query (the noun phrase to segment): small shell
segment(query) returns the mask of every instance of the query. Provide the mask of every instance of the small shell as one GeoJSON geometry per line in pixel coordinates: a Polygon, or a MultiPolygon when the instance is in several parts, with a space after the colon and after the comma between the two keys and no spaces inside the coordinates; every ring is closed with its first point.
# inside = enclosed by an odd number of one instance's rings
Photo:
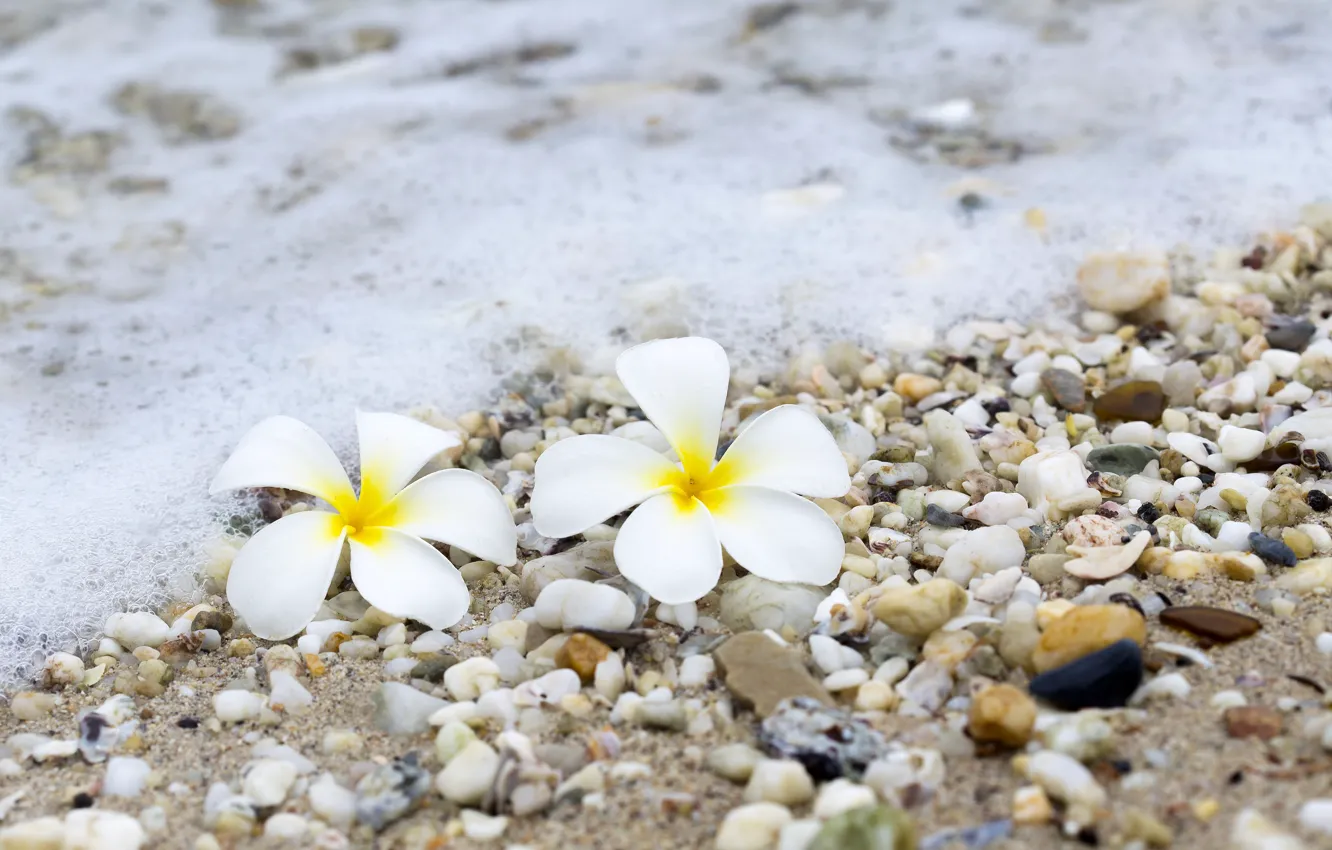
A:
{"type": "Polygon", "coordinates": [[[1067,551],[1076,557],[1064,565],[1065,572],[1080,578],[1095,580],[1105,580],[1124,573],[1133,566],[1151,542],[1151,533],[1143,531],[1135,535],[1129,543],[1117,546],[1102,546],[1094,547],[1068,546],[1067,551]]]}

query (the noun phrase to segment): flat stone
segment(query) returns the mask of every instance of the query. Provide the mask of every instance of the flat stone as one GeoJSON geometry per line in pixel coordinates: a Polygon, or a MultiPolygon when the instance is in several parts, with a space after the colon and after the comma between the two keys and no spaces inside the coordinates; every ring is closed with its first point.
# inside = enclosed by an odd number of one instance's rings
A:
{"type": "Polygon", "coordinates": [[[1155,381],[1128,381],[1107,391],[1097,398],[1093,405],[1094,416],[1102,422],[1112,420],[1158,422],[1166,406],[1166,397],[1161,384],[1155,381]]]}
{"type": "Polygon", "coordinates": [[[966,522],[965,517],[948,511],[935,504],[929,504],[926,508],[925,520],[930,524],[943,527],[962,527],[966,522]]]}
{"type": "Polygon", "coordinates": [[[1300,319],[1268,330],[1265,335],[1270,348],[1295,352],[1301,352],[1305,349],[1316,330],[1316,326],[1307,319],[1300,319]]]}
{"type": "Polygon", "coordinates": [[[1282,733],[1283,727],[1283,719],[1280,713],[1273,708],[1258,705],[1228,707],[1223,714],[1223,719],[1228,735],[1233,738],[1257,738],[1263,740],[1268,740],[1282,733]]]}
{"type": "Polygon", "coordinates": [[[826,821],[806,850],[917,850],[918,845],[916,829],[910,816],[895,807],[883,805],[853,809],[834,816],[826,821]]]}
{"type": "Polygon", "coordinates": [[[1102,649],[1034,677],[1029,684],[1030,692],[1063,710],[1073,711],[1088,708],[1111,708],[1124,706],[1141,683],[1143,675],[1143,660],[1140,645],[1132,639],[1122,639],[1102,649]]]}
{"type": "Polygon", "coordinates": [[[1253,552],[1268,563],[1288,567],[1293,567],[1297,564],[1298,560],[1293,550],[1282,541],[1275,540],[1258,532],[1251,532],[1248,539],[1253,552]]]}
{"type": "Polygon", "coordinates": [[[782,700],[793,697],[807,697],[824,704],[832,704],[832,698],[806,667],[799,652],[780,645],[762,632],[746,632],[733,637],[716,650],[714,656],[729,691],[743,705],[751,706],[760,717],[769,717],[782,700]]]}
{"type": "Polygon", "coordinates": [[[1042,634],[1032,657],[1032,663],[1037,671],[1042,673],[1065,665],[1080,658],[1105,648],[1123,639],[1129,639],[1141,646],[1146,641],[1146,622],[1137,611],[1123,605],[1088,605],[1076,607],[1052,622],[1042,634]]]}
{"type": "Polygon", "coordinates": [[[394,735],[412,735],[421,733],[431,729],[427,719],[439,709],[447,705],[446,701],[426,694],[406,684],[394,682],[387,682],[381,684],[372,696],[375,711],[374,718],[376,728],[394,735]]]}
{"type": "Polygon", "coordinates": [[[1087,466],[1094,471],[1117,474],[1126,478],[1141,473],[1151,461],[1159,461],[1160,453],[1155,449],[1144,445],[1124,443],[1097,447],[1090,452],[1086,459],[1087,466]]]}
{"type": "Polygon", "coordinates": [[[1075,413],[1080,413],[1085,409],[1086,403],[1085,381],[1083,377],[1064,369],[1053,368],[1042,371],[1040,376],[1043,387],[1049,392],[1057,407],[1075,413]]]}
{"type": "Polygon", "coordinates": [[[1160,611],[1159,618],[1161,623],[1219,643],[1227,643],[1252,635],[1261,629],[1261,622],[1255,618],[1235,612],[1206,606],[1173,606],[1160,611]]]}

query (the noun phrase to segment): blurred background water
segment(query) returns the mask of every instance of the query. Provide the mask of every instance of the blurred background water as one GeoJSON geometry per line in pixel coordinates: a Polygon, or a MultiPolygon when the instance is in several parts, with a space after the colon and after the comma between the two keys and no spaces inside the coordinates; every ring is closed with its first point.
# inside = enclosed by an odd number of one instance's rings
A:
{"type": "Polygon", "coordinates": [[[717,337],[741,360],[763,364],[839,337],[898,348],[927,343],[931,330],[966,316],[1023,318],[1068,311],[1073,271],[1088,249],[1193,247],[1202,253],[1293,222],[1299,205],[1332,195],[1332,21],[1322,0],[811,0],[762,4],[727,0],[0,0],[0,210],[0,681],[18,677],[38,652],[89,636],[111,611],[188,593],[220,506],[205,495],[206,480],[245,428],[273,412],[299,416],[347,448],[354,408],[395,409],[426,402],[455,413],[484,403],[552,346],[572,346],[593,368],[635,337],[683,328],[717,337]]]}

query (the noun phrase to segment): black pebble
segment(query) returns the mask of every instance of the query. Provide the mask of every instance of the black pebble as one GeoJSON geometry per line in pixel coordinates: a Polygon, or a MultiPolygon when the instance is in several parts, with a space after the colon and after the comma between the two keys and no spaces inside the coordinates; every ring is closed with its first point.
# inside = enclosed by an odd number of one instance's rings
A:
{"type": "Polygon", "coordinates": [[[1325,512],[1332,508],[1332,497],[1329,497],[1327,493],[1319,489],[1309,490],[1306,496],[1306,500],[1309,506],[1316,512],[1325,512]]]}
{"type": "Polygon", "coordinates": [[[79,792],[72,798],[72,804],[73,808],[78,809],[89,808],[94,804],[94,800],[92,796],[85,792],[79,792]]]}
{"type": "Polygon", "coordinates": [[[925,518],[928,523],[933,525],[947,527],[962,527],[966,522],[965,518],[960,515],[951,513],[939,507],[938,505],[931,504],[927,506],[925,518]]]}
{"type": "Polygon", "coordinates": [[[1137,516],[1149,524],[1155,523],[1156,520],[1160,518],[1161,513],[1154,503],[1144,501],[1137,511],[1137,516]]]}
{"type": "Polygon", "coordinates": [[[1101,650],[1034,677],[1029,684],[1030,692],[1063,710],[1079,710],[1087,708],[1112,708],[1124,706],[1141,683],[1143,675],[1143,661],[1140,647],[1132,639],[1123,639],[1101,650]]]}
{"type": "Polygon", "coordinates": [[[177,726],[186,729],[193,729],[199,727],[199,722],[196,718],[185,716],[177,720],[177,726]]]}
{"type": "Polygon", "coordinates": [[[981,406],[989,413],[993,416],[1003,412],[1007,412],[1011,410],[1011,405],[1008,399],[1004,397],[995,397],[981,402],[981,406]]]}
{"type": "Polygon", "coordinates": [[[1252,532],[1249,536],[1249,541],[1254,552],[1263,560],[1269,563],[1289,567],[1295,566],[1298,559],[1292,549],[1284,543],[1273,539],[1258,532],[1252,532]]]}

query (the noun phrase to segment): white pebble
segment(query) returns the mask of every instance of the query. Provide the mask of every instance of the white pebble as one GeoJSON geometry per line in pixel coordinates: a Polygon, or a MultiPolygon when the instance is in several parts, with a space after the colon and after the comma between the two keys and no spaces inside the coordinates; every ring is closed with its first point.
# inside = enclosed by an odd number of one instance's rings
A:
{"type": "Polygon", "coordinates": [[[447,765],[452,759],[468,745],[478,739],[472,729],[464,723],[456,721],[451,721],[440,728],[435,740],[435,746],[436,754],[441,764],[447,765]]]}
{"type": "Polygon", "coordinates": [[[475,806],[482,801],[494,780],[500,765],[500,758],[493,748],[481,741],[475,741],[465,746],[436,777],[436,788],[445,799],[463,806],[475,806]]]}
{"type": "Polygon", "coordinates": [[[82,681],[85,671],[84,663],[78,656],[64,652],[56,652],[47,659],[44,670],[46,678],[54,685],[61,686],[75,684],[82,681]]]}
{"type": "Polygon", "coordinates": [[[814,819],[801,819],[788,822],[781,828],[777,850],[807,850],[824,825],[818,820],[814,819]]]}
{"type": "Polygon", "coordinates": [[[688,602],[675,605],[659,604],[656,610],[656,618],[662,622],[677,626],[686,631],[692,631],[698,625],[698,614],[696,602],[688,602]]]}
{"type": "Polygon", "coordinates": [[[963,510],[962,515],[967,518],[976,520],[987,526],[1003,525],[1026,514],[1029,507],[1025,498],[1021,494],[995,491],[989,493],[978,503],[963,510]]]}
{"type": "Polygon", "coordinates": [[[840,670],[830,674],[823,679],[822,683],[825,688],[833,693],[857,688],[869,681],[869,673],[862,668],[840,670]]]}
{"type": "Polygon", "coordinates": [[[1301,807],[1299,813],[1299,820],[1301,825],[1310,831],[1332,836],[1332,798],[1307,800],[1301,807]]]}
{"type": "Polygon", "coordinates": [[[1315,640],[1315,646],[1318,651],[1323,654],[1332,655],[1332,632],[1321,632],[1315,640]]]}
{"type": "Polygon", "coordinates": [[[627,595],[614,587],[573,579],[558,579],[543,588],[535,604],[539,625],[549,629],[560,629],[580,627],[610,630],[622,630],[631,627],[635,614],[634,605],[627,595]]]}
{"type": "Polygon", "coordinates": [[[1251,460],[1261,454],[1266,444],[1266,436],[1262,431],[1226,425],[1221,428],[1218,438],[1222,456],[1227,460],[1238,463],[1251,460]]]}
{"type": "Polygon", "coordinates": [[[528,625],[525,621],[514,619],[494,623],[489,626],[486,636],[487,643],[493,651],[507,648],[520,651],[525,647],[528,625]]]}
{"type": "Polygon", "coordinates": [[[716,850],[769,850],[777,841],[781,830],[793,817],[785,806],[767,802],[761,802],[740,806],[727,813],[716,834],[716,850]]]}
{"type": "Polygon", "coordinates": [[[1211,548],[1215,551],[1221,552],[1236,551],[1248,551],[1251,547],[1249,536],[1253,529],[1248,522],[1226,521],[1221,525],[1214,543],[1211,548]]]}
{"type": "Polygon", "coordinates": [[[303,714],[313,702],[313,697],[305,687],[290,673],[284,670],[275,670],[270,675],[271,688],[270,689],[269,704],[272,709],[294,715],[303,714]]]}
{"type": "Polygon", "coordinates": [[[122,645],[128,647],[137,647],[141,646],[158,647],[170,637],[170,626],[160,618],[149,612],[114,613],[107,619],[104,632],[122,645]]]}
{"type": "Polygon", "coordinates": [[[705,687],[714,674],[716,666],[712,656],[699,654],[687,657],[681,663],[679,667],[679,683],[681,687],[705,687]]]}
{"type": "Polygon", "coordinates": [[[109,759],[106,766],[106,772],[101,791],[105,796],[131,798],[139,796],[143,791],[152,768],[146,761],[140,758],[115,756],[109,759]]]}
{"type": "Polygon", "coordinates": [[[815,791],[813,781],[802,763],[792,760],[763,759],[756,764],[744,792],[743,798],[746,803],[767,802],[777,803],[788,806],[805,804],[813,799],[815,791]]]}
{"type": "Polygon", "coordinates": [[[1243,706],[1247,704],[1247,700],[1243,693],[1237,690],[1222,690],[1213,695],[1209,701],[1209,705],[1215,708],[1223,709],[1243,706]]]}
{"type": "Polygon", "coordinates": [[[950,490],[936,490],[926,494],[925,501],[927,505],[935,505],[951,513],[959,511],[969,505],[971,500],[967,493],[950,490]]]}
{"type": "Polygon", "coordinates": [[[1125,443],[1129,444],[1152,445],[1154,436],[1154,428],[1147,422],[1136,421],[1123,423],[1117,426],[1110,433],[1110,443],[1120,444],[1125,443]]]}
{"type": "Polygon", "coordinates": [[[501,837],[507,828],[509,821],[508,817],[487,815],[472,809],[464,809],[460,814],[462,822],[464,836],[472,840],[484,842],[496,840],[501,837]]]}
{"type": "Polygon", "coordinates": [[[315,655],[319,654],[323,646],[323,642],[317,635],[306,634],[297,639],[297,650],[304,655],[315,655]]]}
{"type": "Polygon", "coordinates": [[[449,668],[444,675],[444,684],[450,695],[456,700],[474,700],[481,694],[499,687],[500,681],[500,672],[498,667],[489,657],[477,656],[461,662],[449,668]]]}
{"type": "Polygon", "coordinates": [[[1137,692],[1131,697],[1131,704],[1138,704],[1156,699],[1165,697],[1183,699],[1187,697],[1191,691],[1191,686],[1185,677],[1178,672],[1158,676],[1139,688],[1137,692]]]}
{"type": "Polygon", "coordinates": [[[616,653],[612,653],[596,665],[594,676],[594,686],[597,692],[607,699],[613,701],[619,698],[626,685],[626,673],[622,658],[616,653]]]}
{"type": "Polygon", "coordinates": [[[355,814],[356,795],[354,791],[340,785],[330,773],[323,773],[316,782],[312,783],[308,791],[311,810],[322,819],[337,827],[345,829],[353,821],[355,814]]]}
{"type": "Polygon", "coordinates": [[[581,684],[578,674],[570,669],[557,669],[538,678],[518,685],[514,690],[514,704],[520,707],[536,707],[544,704],[557,706],[564,697],[580,692],[581,684]]]}
{"type": "Polygon", "coordinates": [[[297,768],[289,762],[272,759],[261,759],[251,763],[243,773],[242,787],[245,794],[259,806],[276,806],[281,804],[286,798],[298,776],[297,768]]]}
{"type": "Polygon", "coordinates": [[[1069,804],[1069,818],[1079,824],[1090,823],[1097,810],[1106,805],[1107,794],[1088,769],[1075,759],[1062,753],[1046,750],[1037,753],[1029,759],[1027,770],[1028,777],[1055,799],[1069,804]]]}
{"type": "Polygon", "coordinates": [[[845,669],[862,666],[863,660],[859,652],[838,642],[834,639],[825,635],[814,634],[809,637],[810,648],[816,665],[827,675],[845,669]]]}
{"type": "Polygon", "coordinates": [[[266,703],[265,698],[253,692],[236,689],[222,691],[213,697],[213,703],[214,711],[218,719],[223,722],[241,722],[252,719],[257,716],[266,703]]]}
{"type": "Polygon", "coordinates": [[[312,621],[305,627],[305,634],[319,638],[321,648],[333,634],[338,633],[349,635],[353,634],[353,623],[349,621],[338,619],[312,621]]]}
{"type": "Polygon", "coordinates": [[[405,624],[401,623],[393,623],[381,629],[376,637],[376,641],[381,647],[385,647],[405,644],[407,633],[405,624]]]}
{"type": "Polygon", "coordinates": [[[450,635],[441,631],[428,631],[417,637],[411,645],[412,652],[418,654],[428,654],[438,652],[447,647],[452,645],[457,641],[450,635]]]}
{"type": "Polygon", "coordinates": [[[1026,554],[1021,538],[1015,529],[1002,525],[973,529],[947,549],[937,574],[965,587],[975,575],[996,572],[1004,568],[1022,565],[1026,554]]]}
{"type": "Polygon", "coordinates": [[[813,817],[824,820],[857,808],[874,805],[877,801],[875,790],[840,777],[823,786],[819,791],[813,809],[813,817]]]}
{"type": "Polygon", "coordinates": [[[309,824],[305,818],[297,814],[288,812],[280,812],[271,816],[264,824],[263,837],[283,841],[292,841],[304,838],[309,828],[309,824]]]}

